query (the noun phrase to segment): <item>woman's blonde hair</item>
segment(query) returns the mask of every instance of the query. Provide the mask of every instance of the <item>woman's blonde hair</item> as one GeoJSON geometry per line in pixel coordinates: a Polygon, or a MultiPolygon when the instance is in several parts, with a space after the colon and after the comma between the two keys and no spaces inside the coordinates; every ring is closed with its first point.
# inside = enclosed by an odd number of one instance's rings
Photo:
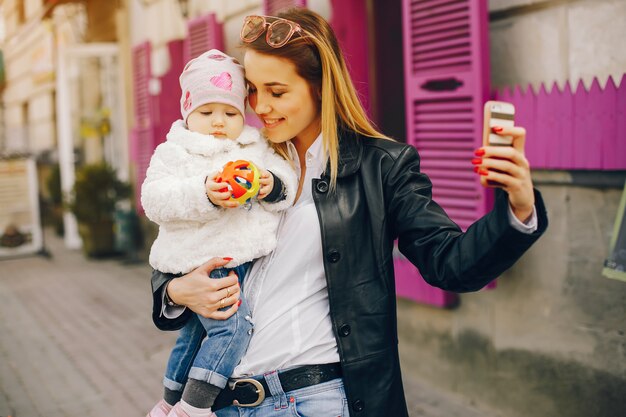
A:
{"type": "MultiPolygon", "coordinates": [[[[296,35],[286,44],[279,48],[273,48],[267,45],[264,34],[251,43],[243,43],[242,47],[251,49],[260,53],[285,58],[294,63],[297,73],[309,83],[312,96],[320,98],[321,126],[324,153],[329,157],[331,189],[335,189],[338,170],[339,152],[338,128],[344,128],[366,136],[389,139],[377,130],[366,114],[356,92],[335,35],[329,24],[319,14],[304,8],[292,8],[280,13],[276,16],[299,24],[303,31],[296,35]]],[[[273,144],[274,149],[284,157],[287,157],[286,143],[273,144]]]]}

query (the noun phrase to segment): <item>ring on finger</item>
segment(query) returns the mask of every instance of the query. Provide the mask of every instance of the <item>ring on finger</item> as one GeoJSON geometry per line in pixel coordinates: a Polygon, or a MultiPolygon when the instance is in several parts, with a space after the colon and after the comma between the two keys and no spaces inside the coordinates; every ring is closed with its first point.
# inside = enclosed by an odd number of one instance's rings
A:
{"type": "Polygon", "coordinates": [[[227,296],[225,297],[230,297],[230,287],[228,287],[226,288],[227,292],[227,296]]]}
{"type": "Polygon", "coordinates": [[[225,298],[224,298],[220,300],[220,308],[224,308],[225,298]]]}

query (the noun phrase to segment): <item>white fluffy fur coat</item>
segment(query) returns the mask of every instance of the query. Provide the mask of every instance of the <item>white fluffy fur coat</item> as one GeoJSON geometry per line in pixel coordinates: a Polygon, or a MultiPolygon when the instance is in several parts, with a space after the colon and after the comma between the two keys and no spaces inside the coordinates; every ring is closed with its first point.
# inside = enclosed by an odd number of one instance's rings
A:
{"type": "Polygon", "coordinates": [[[236,140],[216,138],[188,131],[180,119],[173,124],[165,142],[157,147],[151,160],[141,192],[141,201],[147,217],[160,226],[158,236],[151,249],[149,260],[151,266],[159,271],[169,273],[186,273],[206,262],[213,257],[232,257],[233,261],[225,266],[232,267],[270,253],[276,247],[276,234],[281,211],[292,205],[297,189],[296,173],[289,163],[273,151],[255,128],[245,126],[241,135],[236,140]],[[219,172],[227,162],[238,159],[249,160],[262,168],[273,172],[285,185],[286,199],[276,203],[267,203],[253,199],[250,211],[243,208],[226,209],[214,206],[207,198],[204,183],[206,176],[219,172]]]}

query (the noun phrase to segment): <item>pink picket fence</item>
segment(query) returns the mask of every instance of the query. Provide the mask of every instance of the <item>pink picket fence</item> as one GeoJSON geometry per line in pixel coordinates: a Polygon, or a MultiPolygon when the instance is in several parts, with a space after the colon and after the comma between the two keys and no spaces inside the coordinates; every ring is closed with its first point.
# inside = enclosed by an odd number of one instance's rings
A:
{"type": "Polygon", "coordinates": [[[513,103],[516,107],[516,124],[526,127],[527,133],[526,154],[533,169],[591,170],[626,170],[626,73],[617,86],[611,76],[603,89],[595,78],[589,89],[585,88],[581,80],[573,90],[568,82],[561,90],[555,83],[548,89],[542,85],[537,93],[529,87],[523,89],[517,86],[512,90],[507,89],[494,93],[497,99],[513,103]]]}

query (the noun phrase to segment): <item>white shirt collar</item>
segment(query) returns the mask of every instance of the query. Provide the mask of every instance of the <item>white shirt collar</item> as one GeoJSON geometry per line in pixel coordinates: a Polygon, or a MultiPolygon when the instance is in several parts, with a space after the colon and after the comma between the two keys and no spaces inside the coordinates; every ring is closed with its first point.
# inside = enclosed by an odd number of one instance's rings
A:
{"type": "MultiPolygon", "coordinates": [[[[322,134],[321,132],[315,140],[307,150],[306,153],[305,158],[307,169],[315,177],[320,177],[325,168],[327,159],[325,153],[324,155],[322,134]]],[[[296,170],[299,172],[300,164],[296,149],[292,142],[288,141],[288,148],[289,154],[298,169],[296,170]]]]}

